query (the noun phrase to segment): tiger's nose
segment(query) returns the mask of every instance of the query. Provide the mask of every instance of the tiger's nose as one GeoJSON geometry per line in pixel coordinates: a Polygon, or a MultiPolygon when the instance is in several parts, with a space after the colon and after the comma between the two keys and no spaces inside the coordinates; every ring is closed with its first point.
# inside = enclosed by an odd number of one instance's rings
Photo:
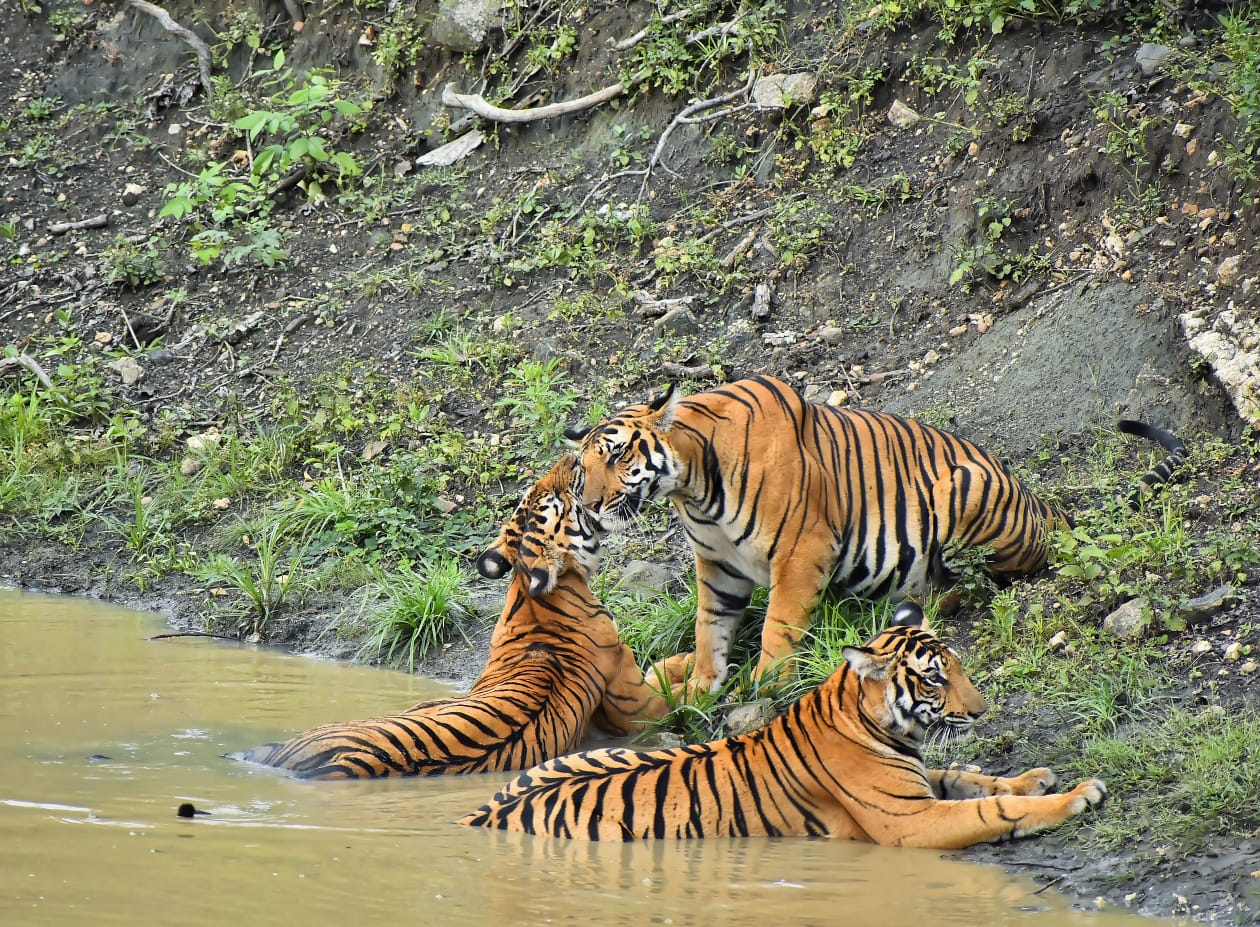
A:
{"type": "Polygon", "coordinates": [[[989,707],[985,699],[977,691],[973,702],[968,705],[968,715],[974,720],[978,720],[987,712],[989,707]]]}

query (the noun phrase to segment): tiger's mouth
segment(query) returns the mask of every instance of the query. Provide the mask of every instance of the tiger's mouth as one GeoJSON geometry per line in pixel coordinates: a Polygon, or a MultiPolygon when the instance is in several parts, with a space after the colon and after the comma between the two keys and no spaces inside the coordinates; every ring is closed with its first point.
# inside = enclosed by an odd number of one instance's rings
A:
{"type": "Polygon", "coordinates": [[[964,715],[946,715],[929,728],[929,737],[935,744],[944,745],[963,740],[970,736],[973,732],[975,719],[964,715]]]}
{"type": "Polygon", "coordinates": [[[622,494],[609,504],[593,511],[589,507],[587,511],[603,530],[615,530],[623,528],[637,519],[645,501],[645,497],[622,494]]]}

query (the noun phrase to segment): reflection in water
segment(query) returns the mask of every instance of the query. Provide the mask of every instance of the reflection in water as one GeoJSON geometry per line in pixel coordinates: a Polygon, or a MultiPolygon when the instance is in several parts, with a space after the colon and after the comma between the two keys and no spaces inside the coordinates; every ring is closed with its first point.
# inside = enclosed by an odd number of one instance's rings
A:
{"type": "Polygon", "coordinates": [[[939,853],[805,839],[596,844],[458,827],[450,822],[485,801],[510,776],[311,783],[223,759],[219,754],[330,721],[389,712],[451,691],[441,684],[400,674],[194,638],[147,639],[161,630],[160,619],[95,603],[0,591],[0,742],[8,748],[0,754],[0,922],[7,924],[270,924],[283,919],[309,925],[355,920],[434,925],[559,923],[757,925],[887,924],[1075,924],[1150,923],[1121,915],[1089,915],[1066,909],[1059,898],[991,867],[942,860],[939,853]],[[186,801],[211,814],[183,819],[175,811],[186,801]]]}

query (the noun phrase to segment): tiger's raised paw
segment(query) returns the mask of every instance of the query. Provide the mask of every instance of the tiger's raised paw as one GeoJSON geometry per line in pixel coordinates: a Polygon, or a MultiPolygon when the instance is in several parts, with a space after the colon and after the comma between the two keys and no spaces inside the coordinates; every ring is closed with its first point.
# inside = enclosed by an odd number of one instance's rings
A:
{"type": "Polygon", "coordinates": [[[1091,779],[1080,783],[1068,794],[1071,798],[1070,814],[1074,816],[1101,805],[1106,799],[1107,791],[1103,781],[1096,779],[1091,779]]]}
{"type": "Polygon", "coordinates": [[[1052,790],[1057,781],[1057,777],[1053,771],[1044,767],[1040,767],[1029,770],[1018,776],[1009,778],[1010,794],[1025,796],[1043,796],[1052,790]]]}
{"type": "Polygon", "coordinates": [[[674,689],[686,681],[693,671],[695,659],[694,652],[687,652],[677,654],[653,663],[647,673],[645,678],[649,685],[658,688],[664,687],[674,689]]]}

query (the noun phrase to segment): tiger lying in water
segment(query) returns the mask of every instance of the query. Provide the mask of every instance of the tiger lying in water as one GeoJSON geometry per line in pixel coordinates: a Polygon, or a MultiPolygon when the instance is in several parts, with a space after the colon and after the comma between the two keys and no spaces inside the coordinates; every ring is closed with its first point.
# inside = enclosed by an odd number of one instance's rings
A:
{"type": "MultiPolygon", "coordinates": [[[[611,531],[625,526],[650,500],[670,499],[695,554],[697,583],[696,664],[690,687],[715,692],[726,678],[730,643],[757,584],[770,588],[757,672],[763,674],[791,654],[808,624],[811,610],[826,587],[869,598],[918,596],[951,583],[958,558],[968,551],[988,551],[987,564],[995,574],[1009,576],[1038,571],[1048,562],[1048,528],[1070,524],[1068,515],[1038,499],[991,455],[963,438],[895,415],[807,402],[791,385],[759,375],[681,399],[668,392],[651,403],[629,406],[592,428],[565,432],[580,445],[578,476],[581,501],[611,531]]],[[[1167,431],[1127,420],[1118,429],[1161,443],[1169,457],[1141,479],[1148,488],[1164,482],[1184,459],[1185,446],[1167,431]]]]}
{"type": "MultiPolygon", "coordinates": [[[[609,733],[623,735],[640,728],[640,720],[663,715],[666,700],[647,684],[629,648],[621,643],[612,619],[588,586],[588,579],[598,568],[601,529],[576,502],[571,490],[575,459],[569,454],[527,492],[495,542],[477,560],[481,574],[494,579],[513,569],[504,609],[493,633],[487,666],[466,696],[425,701],[396,716],[324,725],[286,740],[227,755],[232,758],[283,768],[302,778],[353,778],[433,775],[520,770],[577,748],[591,722],[609,733]]],[[[683,657],[661,667],[668,681],[677,683],[683,657]]]]}
{"type": "Polygon", "coordinates": [[[988,706],[963,671],[956,655],[923,626],[920,607],[909,602],[899,607],[893,623],[863,646],[844,648],[845,663],[826,681],[762,729],[706,744],[639,752],[627,749],[602,749],[554,759],[524,773],[459,823],[562,837],[623,840],[725,836],[826,836],[885,844],[950,849],[1023,836],[1057,826],[1104,801],[1105,785],[1092,778],[1065,794],[1045,794],[1056,781],[1050,769],[1037,768],[1012,778],[926,769],[920,752],[928,729],[937,722],[952,732],[965,732],[988,706]]]}

